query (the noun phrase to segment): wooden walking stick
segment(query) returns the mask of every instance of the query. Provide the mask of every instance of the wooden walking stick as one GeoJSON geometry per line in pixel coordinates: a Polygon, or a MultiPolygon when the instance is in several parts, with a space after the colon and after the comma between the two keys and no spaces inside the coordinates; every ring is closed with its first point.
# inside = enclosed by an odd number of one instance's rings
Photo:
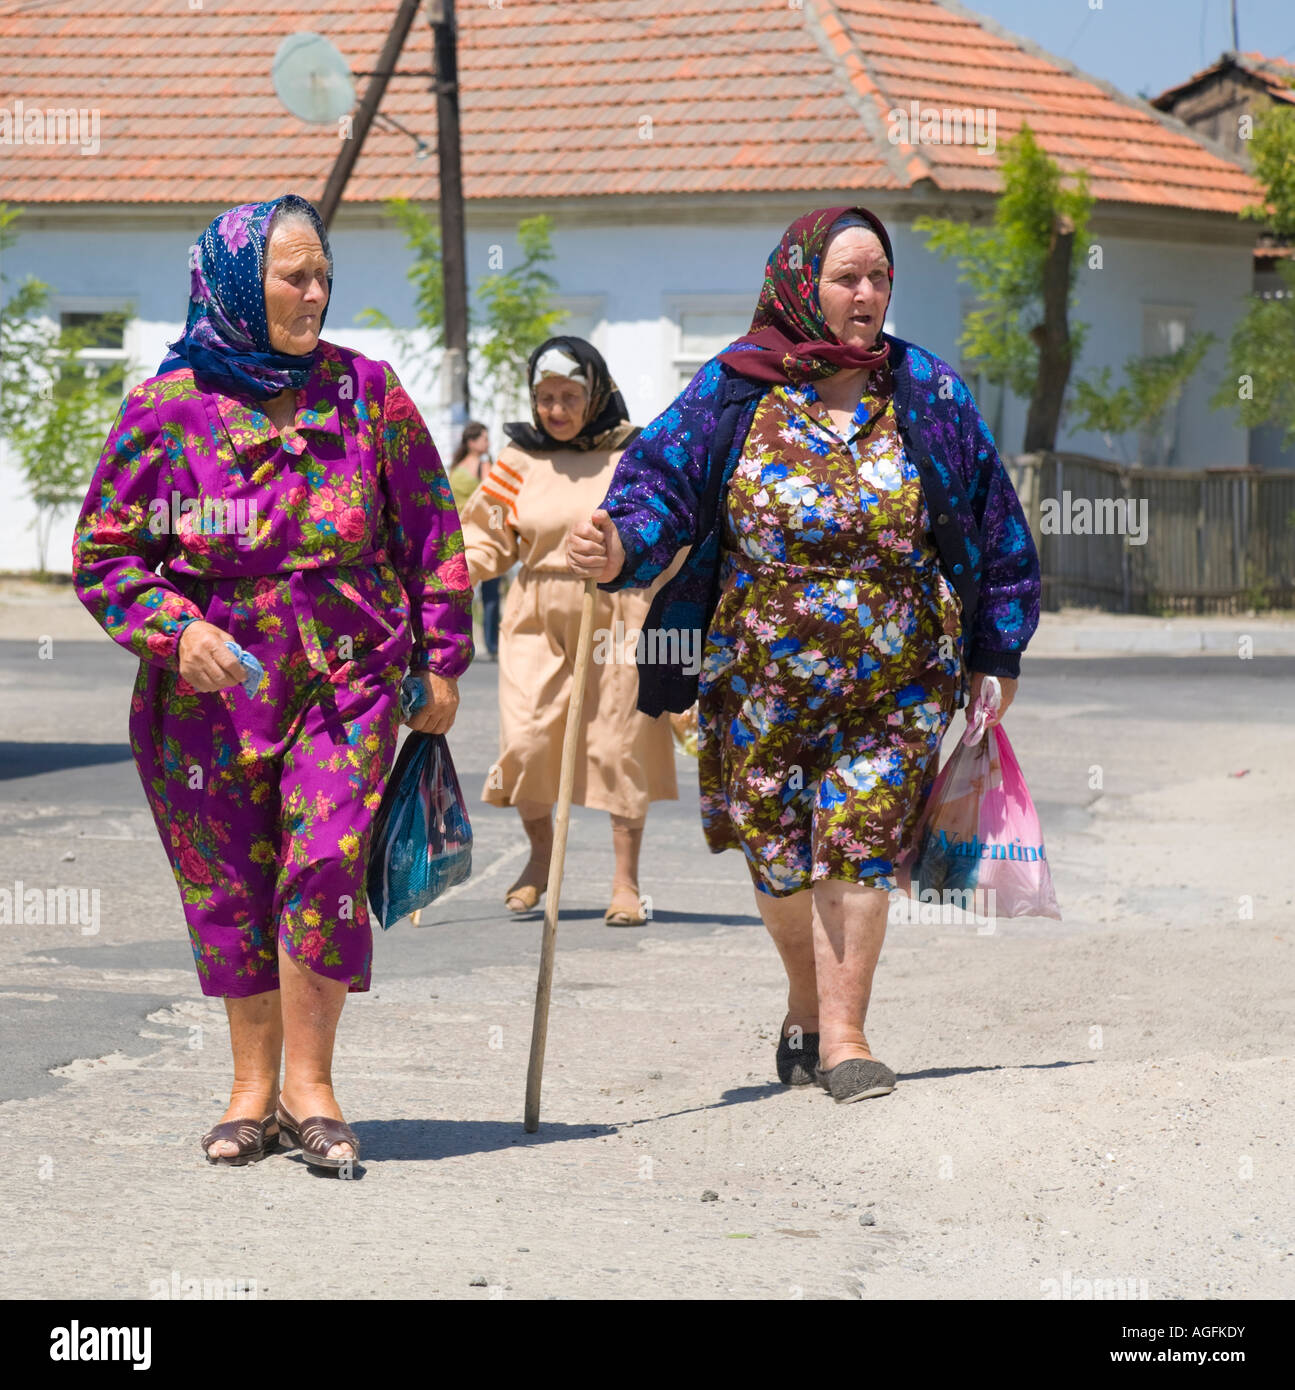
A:
{"type": "Polygon", "coordinates": [[[591,652],[597,580],[589,579],[585,582],[569,706],[565,727],[554,835],[546,894],[546,904],[525,1098],[524,1127],[526,1133],[535,1133],[539,1124],[540,1097],[556,941],[556,933],[574,782],[576,756],[581,726],[586,680],[591,652]]]}

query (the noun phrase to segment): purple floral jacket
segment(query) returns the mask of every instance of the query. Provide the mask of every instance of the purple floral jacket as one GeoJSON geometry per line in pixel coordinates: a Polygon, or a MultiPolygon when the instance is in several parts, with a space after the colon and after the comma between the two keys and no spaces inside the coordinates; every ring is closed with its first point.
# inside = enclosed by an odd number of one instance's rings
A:
{"type": "Polygon", "coordinates": [[[418,411],[389,366],[322,340],[293,424],[279,434],[264,412],[233,397],[199,387],[188,366],[148,379],[128,392],[102,452],[77,523],[73,548],[74,585],[81,601],[112,638],[141,658],[177,670],[179,635],[205,611],[191,596],[206,581],[288,575],[292,578],[293,614],[312,665],[321,660],[309,580],[328,584],[393,630],[407,630],[411,668],[457,678],[472,660],[470,586],[457,510],[441,460],[418,411]],[[378,573],[389,566],[399,578],[402,602],[384,612],[378,573]]]}
{"type": "MultiPolygon", "coordinates": [[[[603,505],[616,526],[628,557],[618,577],[599,586],[607,591],[650,585],[684,545],[693,547],[681,569],[657,594],[644,627],[660,634],[647,644],[661,659],[639,666],[639,708],[647,714],[685,710],[697,699],[697,680],[675,656],[694,646],[668,637],[692,629],[705,636],[718,599],[724,488],[738,460],[759,399],[768,388],[713,358],[622,455],[603,505]]],[[[906,453],[919,471],[942,568],[963,602],[964,678],[958,704],[965,703],[969,671],[1018,678],[1021,656],[1038,623],[1041,584],[1037,551],[1015,490],[967,386],[951,367],[925,350],[888,335],[895,386],[896,421],[906,453]]]]}

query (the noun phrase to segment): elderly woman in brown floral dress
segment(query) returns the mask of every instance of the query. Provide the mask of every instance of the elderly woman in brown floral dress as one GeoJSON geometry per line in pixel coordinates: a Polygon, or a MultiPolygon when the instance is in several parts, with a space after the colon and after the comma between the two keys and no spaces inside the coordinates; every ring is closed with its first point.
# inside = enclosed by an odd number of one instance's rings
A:
{"type": "Polygon", "coordinates": [[[649,628],[706,633],[702,671],[691,685],[669,661],[640,670],[640,708],[680,710],[698,698],[703,826],[711,851],[740,848],[747,858],[760,912],[782,958],[790,986],[777,1072],[785,1084],[821,1083],[839,1103],[888,1094],[897,1078],[871,1051],[863,1027],[897,871],[934,780],[940,743],[954,709],[992,673],[1004,687],[1000,718],[1014,694],[1021,653],[1038,620],[1038,560],[1015,493],[968,389],[946,363],[882,331],[893,279],[893,254],[884,225],[864,208],[830,208],[796,219],[770,257],[751,332],[711,361],[623,455],[604,505],[568,537],[568,563],[610,588],[650,584],[684,543],[690,557],[649,614],[649,628]]]}

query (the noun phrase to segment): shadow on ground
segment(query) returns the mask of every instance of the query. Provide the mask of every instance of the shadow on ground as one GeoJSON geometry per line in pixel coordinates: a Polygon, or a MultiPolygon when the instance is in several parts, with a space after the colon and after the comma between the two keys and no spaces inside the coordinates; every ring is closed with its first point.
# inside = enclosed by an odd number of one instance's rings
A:
{"type": "Polygon", "coordinates": [[[536,1134],[526,1134],[520,1121],[448,1119],[404,1119],[364,1121],[350,1124],[360,1142],[363,1161],[417,1161],[436,1160],[493,1152],[510,1147],[530,1147],[569,1140],[608,1136],[616,1132],[616,1126],[559,1124],[542,1122],[536,1134]]]}
{"type": "Polygon", "coordinates": [[[29,742],[0,741],[0,780],[22,778],[99,765],[131,762],[133,757],[129,744],[29,742]]]}

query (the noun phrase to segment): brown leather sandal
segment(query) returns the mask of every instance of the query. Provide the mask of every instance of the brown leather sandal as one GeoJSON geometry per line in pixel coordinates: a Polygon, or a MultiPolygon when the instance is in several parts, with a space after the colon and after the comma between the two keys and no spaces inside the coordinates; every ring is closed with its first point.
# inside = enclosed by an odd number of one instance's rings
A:
{"type": "Polygon", "coordinates": [[[242,1166],[264,1159],[279,1148],[280,1132],[277,1128],[270,1134],[266,1128],[277,1121],[273,1113],[259,1121],[248,1119],[236,1119],[215,1125],[201,1140],[202,1150],[210,1165],[242,1166]],[[211,1145],[220,1142],[232,1142],[238,1147],[234,1155],[212,1155],[209,1151],[211,1145]]]}
{"type": "Polygon", "coordinates": [[[345,1168],[358,1162],[360,1155],[359,1142],[353,1131],[341,1120],[320,1116],[311,1117],[299,1122],[290,1115],[280,1102],[275,1113],[280,1126],[291,1142],[301,1149],[302,1155],[308,1165],[333,1170],[345,1168]],[[341,1143],[350,1144],[353,1155],[337,1158],[329,1157],[329,1149],[341,1143]]]}

